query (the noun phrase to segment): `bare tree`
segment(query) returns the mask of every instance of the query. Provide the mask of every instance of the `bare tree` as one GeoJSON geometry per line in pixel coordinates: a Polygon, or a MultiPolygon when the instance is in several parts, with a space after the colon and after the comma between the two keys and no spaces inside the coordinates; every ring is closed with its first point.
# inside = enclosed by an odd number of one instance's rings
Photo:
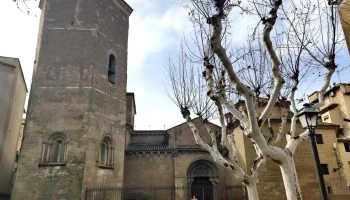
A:
{"type": "MultiPolygon", "coordinates": [[[[288,200],[298,200],[302,198],[293,156],[298,145],[309,138],[309,130],[300,134],[296,134],[296,124],[298,117],[295,94],[298,88],[305,78],[323,69],[324,75],[320,72],[319,76],[324,76],[324,82],[319,92],[319,102],[312,106],[318,109],[324,104],[323,95],[337,66],[335,60],[341,40],[337,32],[338,21],[332,5],[325,8],[331,12],[322,11],[323,7],[320,2],[314,4],[312,0],[307,1],[293,2],[282,6],[282,0],[268,1],[251,1],[245,8],[240,2],[234,3],[230,0],[191,0],[191,7],[190,18],[194,25],[196,34],[202,36],[195,40],[198,50],[194,52],[192,47],[187,45],[190,54],[203,61],[204,69],[203,74],[204,80],[206,97],[197,94],[203,87],[198,87],[191,82],[196,75],[191,73],[191,78],[179,79],[182,83],[170,80],[173,90],[172,96],[190,127],[198,144],[209,153],[218,164],[232,171],[236,178],[246,186],[249,198],[253,200],[259,199],[256,186],[258,170],[263,166],[268,158],[280,166],[286,194],[288,200]],[[199,115],[212,140],[210,145],[203,142],[201,134],[192,121],[190,111],[199,102],[198,98],[208,98],[212,101],[216,108],[222,128],[221,137],[221,145],[231,148],[233,160],[226,160],[218,151],[216,137],[208,125],[205,117],[197,109],[194,113],[199,115]],[[256,37],[258,28],[253,29],[243,49],[234,52],[229,49],[226,37],[229,33],[230,18],[235,7],[241,12],[250,14],[254,13],[259,16],[264,27],[262,31],[260,42],[256,37]],[[234,123],[238,123],[244,133],[253,143],[257,155],[249,175],[244,172],[235,158],[236,148],[232,128],[234,123]],[[288,96],[291,105],[289,109],[294,113],[289,131],[284,132],[289,110],[282,106],[283,114],[276,138],[271,126],[269,116],[278,101],[280,106],[286,101],[288,96]],[[232,100],[228,97],[233,88],[234,93],[243,97],[246,111],[237,110],[232,100]],[[285,136],[287,143],[285,148],[274,146],[285,136]],[[186,91],[191,91],[191,95],[184,98],[179,87],[186,91]],[[261,108],[259,102],[261,97],[267,99],[267,103],[261,108]],[[262,128],[266,123],[269,128],[269,133],[264,133],[262,128]],[[322,25],[320,29],[313,25],[316,20],[322,25]],[[273,38],[271,32],[275,26],[277,30],[273,38]],[[324,20],[320,19],[325,16],[329,24],[323,24],[324,20]],[[323,46],[317,46],[322,43],[318,40],[323,40],[323,46]],[[324,28],[328,30],[321,34],[324,28]],[[265,139],[264,135],[271,135],[265,139]],[[283,17],[277,18],[277,14],[283,17]],[[223,113],[226,108],[227,114],[223,113]]],[[[180,76],[191,70],[180,61],[180,65],[168,65],[172,68],[180,69],[175,76],[180,76]]],[[[186,52],[182,50],[182,57],[191,61],[186,52]]],[[[174,75],[174,70],[168,68],[170,78],[174,75]]]]}
{"type": "Polygon", "coordinates": [[[30,11],[32,10],[31,6],[33,6],[28,4],[32,4],[35,3],[37,5],[38,0],[12,0],[15,2],[16,6],[18,9],[19,10],[25,14],[30,15],[37,17],[37,16],[34,12],[30,11]]]}

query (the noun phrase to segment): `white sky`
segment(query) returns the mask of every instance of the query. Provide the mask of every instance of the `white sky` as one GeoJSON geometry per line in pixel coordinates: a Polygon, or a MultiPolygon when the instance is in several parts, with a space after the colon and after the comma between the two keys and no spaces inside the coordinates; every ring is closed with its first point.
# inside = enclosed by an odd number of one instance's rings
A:
{"type": "MultiPolygon", "coordinates": [[[[130,18],[128,61],[128,86],[127,90],[135,93],[137,111],[136,118],[136,129],[166,129],[176,125],[184,121],[178,109],[170,100],[166,95],[163,82],[165,73],[164,68],[168,55],[175,54],[180,40],[184,34],[188,34],[191,29],[191,25],[187,18],[187,13],[182,6],[185,5],[186,0],[126,0],[134,10],[130,18]]],[[[30,9],[33,14],[28,15],[16,7],[16,3],[11,0],[0,0],[0,55],[19,58],[21,62],[28,88],[30,87],[36,46],[37,36],[40,14],[40,9],[37,8],[38,1],[32,0],[27,3],[30,9]]],[[[240,41],[246,35],[246,31],[242,27],[249,22],[249,16],[237,22],[236,25],[239,29],[232,41],[240,41]]],[[[321,81],[312,83],[310,87],[304,88],[303,92],[309,93],[314,91],[321,81]]],[[[350,71],[340,74],[342,82],[350,82],[350,77],[345,75],[350,71]]],[[[335,74],[333,80],[339,82],[339,77],[335,74]]],[[[21,6],[25,12],[25,7],[21,6]]]]}

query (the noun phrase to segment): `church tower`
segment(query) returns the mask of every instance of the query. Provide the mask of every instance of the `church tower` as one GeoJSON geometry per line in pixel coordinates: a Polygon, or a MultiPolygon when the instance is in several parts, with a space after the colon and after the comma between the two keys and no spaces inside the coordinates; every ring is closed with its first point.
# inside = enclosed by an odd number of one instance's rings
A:
{"type": "Polygon", "coordinates": [[[30,199],[36,200],[61,199],[81,199],[85,188],[95,186],[121,186],[123,182],[125,139],[126,109],[127,60],[129,16],[133,9],[122,0],[41,0],[40,5],[42,11],[34,70],[23,141],[15,183],[11,198],[15,200],[30,199]]]}

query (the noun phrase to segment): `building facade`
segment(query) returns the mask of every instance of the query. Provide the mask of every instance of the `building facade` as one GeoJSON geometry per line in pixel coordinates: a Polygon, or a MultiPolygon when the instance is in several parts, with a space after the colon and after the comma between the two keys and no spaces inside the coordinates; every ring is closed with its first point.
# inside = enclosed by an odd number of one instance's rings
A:
{"type": "Polygon", "coordinates": [[[348,0],[343,0],[341,1],[340,2],[339,9],[340,23],[341,23],[348,49],[350,55],[350,1],[348,0]]]}
{"type": "MultiPolygon", "coordinates": [[[[134,130],[134,117],[136,113],[135,97],[134,93],[126,93],[127,75],[127,50],[129,19],[132,9],[122,0],[82,0],[43,0],[40,4],[42,11],[33,77],[22,146],[12,198],[16,200],[29,199],[37,200],[58,199],[112,199],[103,189],[103,198],[96,193],[88,194],[89,188],[152,187],[190,188],[190,194],[196,194],[195,188],[207,188],[212,200],[227,199],[242,199],[245,195],[240,183],[235,180],[233,174],[214,163],[209,154],[197,146],[189,126],[184,123],[167,130],[134,130]],[[236,191],[229,190],[236,187],[236,191]]],[[[295,161],[302,191],[305,199],[320,199],[319,191],[309,143],[304,143],[297,149],[295,161]]],[[[269,161],[260,174],[258,188],[263,200],[286,199],[280,171],[277,164],[269,161]]],[[[338,166],[337,160],[323,161],[321,156],[321,160],[330,171],[326,183],[331,194],[348,194],[348,190],[336,177],[347,177],[342,168],[333,173],[332,169],[338,166]]],[[[256,156],[251,143],[236,127],[235,134],[239,151],[239,161],[247,172],[256,156]]],[[[332,148],[340,125],[324,124],[330,131],[319,131],[324,139],[325,157],[331,159],[332,148]]],[[[281,110],[275,107],[272,127],[277,130],[280,122],[281,110]]],[[[199,120],[195,119],[195,123],[201,133],[206,131],[199,120]]],[[[211,128],[219,136],[221,128],[211,123],[211,128]]],[[[187,199],[187,195],[177,194],[177,200],[187,199]]],[[[203,133],[205,141],[210,141],[209,135],[203,133]]],[[[298,125],[298,133],[304,131],[298,125]]],[[[341,156],[340,148],[335,151],[341,156]]],[[[120,192],[115,199],[121,199],[120,192]]]]}
{"type": "Polygon", "coordinates": [[[18,141],[20,136],[22,119],[25,101],[28,90],[27,89],[19,59],[15,58],[3,57],[1,55],[0,60],[0,131],[0,197],[6,195],[10,195],[11,193],[14,179],[16,164],[18,141]]]}
{"type": "Polygon", "coordinates": [[[132,9],[122,0],[102,0],[98,1],[90,0],[83,1],[79,0],[46,0],[39,3],[42,10],[32,83],[22,146],[22,152],[19,159],[17,174],[12,194],[12,199],[81,199],[84,188],[103,184],[114,187],[123,185],[124,163],[126,107],[127,53],[129,19],[132,9]]]}
{"type": "MultiPolygon", "coordinates": [[[[333,167],[339,173],[344,173],[345,178],[343,179],[350,190],[350,84],[346,83],[342,83],[331,86],[329,90],[325,94],[325,104],[320,110],[320,116],[323,124],[333,125],[335,133],[330,135],[336,139],[332,139],[333,148],[337,151],[337,155],[333,154],[334,156],[330,159],[337,160],[337,165],[333,167]]],[[[315,92],[309,96],[310,102],[314,103],[318,102],[318,93],[315,92]]],[[[334,171],[333,168],[329,170],[334,171]]]]}

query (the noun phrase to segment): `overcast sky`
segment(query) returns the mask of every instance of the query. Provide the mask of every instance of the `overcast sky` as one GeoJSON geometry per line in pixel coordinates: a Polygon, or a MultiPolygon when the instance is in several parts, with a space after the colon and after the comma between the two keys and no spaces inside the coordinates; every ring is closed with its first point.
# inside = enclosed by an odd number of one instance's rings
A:
{"type": "MultiPolygon", "coordinates": [[[[165,73],[164,66],[166,64],[168,55],[174,55],[177,51],[179,42],[183,36],[188,34],[191,30],[191,25],[188,20],[186,11],[183,7],[189,0],[125,0],[134,10],[130,18],[128,61],[128,92],[135,92],[137,112],[136,117],[136,129],[166,129],[176,125],[184,121],[178,109],[170,100],[166,95],[163,82],[165,73]]],[[[16,7],[16,3],[11,0],[0,0],[0,23],[1,27],[0,36],[0,56],[16,57],[20,59],[28,87],[31,83],[32,73],[40,14],[40,10],[37,7],[38,1],[27,2],[33,14],[28,15],[16,7]]],[[[234,41],[239,41],[243,39],[246,33],[242,26],[248,22],[249,18],[241,18],[235,25],[238,31],[234,34],[234,41]]],[[[310,80],[308,86],[304,88],[303,92],[310,93],[314,91],[317,85],[322,84],[320,79],[310,86],[310,80]]],[[[345,76],[349,71],[340,74],[340,78],[342,82],[350,82],[350,76],[345,76]]],[[[332,81],[340,81],[336,73],[332,81]]],[[[349,62],[345,58],[342,62],[349,62]]],[[[25,12],[25,7],[21,6],[25,12]]],[[[348,56],[347,52],[343,51],[348,56]]]]}

